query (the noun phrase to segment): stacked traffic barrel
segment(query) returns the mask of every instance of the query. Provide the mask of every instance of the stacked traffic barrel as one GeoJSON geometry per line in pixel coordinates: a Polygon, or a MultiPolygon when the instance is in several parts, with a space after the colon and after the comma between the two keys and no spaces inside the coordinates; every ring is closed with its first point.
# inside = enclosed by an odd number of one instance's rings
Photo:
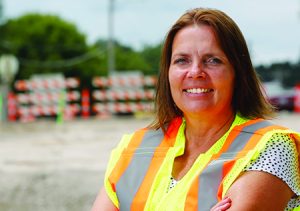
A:
{"type": "Polygon", "coordinates": [[[17,107],[18,111],[18,117],[20,121],[28,122],[34,120],[39,117],[55,117],[61,114],[68,118],[72,117],[76,115],[80,112],[80,92],[78,91],[79,85],[79,81],[75,78],[64,78],[64,76],[58,74],[56,75],[36,75],[28,80],[20,80],[15,83],[17,107]]]}
{"type": "Polygon", "coordinates": [[[120,74],[114,73],[109,77],[95,77],[92,82],[94,88],[92,95],[93,99],[93,103],[92,107],[93,111],[97,115],[126,114],[133,114],[139,112],[152,112],[154,108],[153,103],[155,88],[156,78],[152,76],[145,76],[139,72],[127,72],[120,74]]]}

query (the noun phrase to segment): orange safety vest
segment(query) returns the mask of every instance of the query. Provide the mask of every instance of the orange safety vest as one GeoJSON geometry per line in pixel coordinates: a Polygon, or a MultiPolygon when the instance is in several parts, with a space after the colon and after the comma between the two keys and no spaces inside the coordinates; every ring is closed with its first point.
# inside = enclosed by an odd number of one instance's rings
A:
{"type": "MultiPolygon", "coordinates": [[[[157,173],[165,160],[166,155],[169,149],[174,145],[178,130],[182,123],[182,118],[175,118],[170,124],[165,135],[161,130],[153,130],[143,129],[135,132],[126,148],[122,151],[121,155],[108,178],[113,190],[116,192],[119,204],[120,211],[139,211],[144,210],[146,204],[153,191],[152,184],[157,173]]],[[[223,180],[238,160],[243,158],[250,150],[254,149],[264,135],[268,132],[274,130],[286,130],[286,128],[272,124],[271,122],[262,119],[248,120],[243,124],[235,126],[230,132],[220,151],[212,156],[205,166],[188,188],[187,194],[183,200],[185,200],[184,210],[188,211],[197,210],[206,211],[211,209],[222,197],[226,193],[223,193],[223,180]]]]}

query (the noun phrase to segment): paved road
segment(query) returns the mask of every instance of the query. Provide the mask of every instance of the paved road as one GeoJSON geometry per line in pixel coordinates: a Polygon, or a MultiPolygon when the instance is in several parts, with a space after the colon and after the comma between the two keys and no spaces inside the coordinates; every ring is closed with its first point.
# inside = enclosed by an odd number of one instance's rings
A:
{"type": "MultiPolygon", "coordinates": [[[[78,120],[70,122],[66,122],[62,125],[57,125],[51,121],[42,121],[26,124],[16,124],[0,125],[0,211],[61,211],[68,210],[77,211],[89,210],[96,195],[98,190],[102,185],[103,176],[107,161],[111,150],[118,142],[124,133],[129,133],[137,129],[145,126],[151,122],[151,118],[142,118],[138,119],[130,118],[114,118],[110,119],[100,119],[78,120]]],[[[287,113],[283,113],[274,121],[300,131],[300,115],[287,113]]]]}

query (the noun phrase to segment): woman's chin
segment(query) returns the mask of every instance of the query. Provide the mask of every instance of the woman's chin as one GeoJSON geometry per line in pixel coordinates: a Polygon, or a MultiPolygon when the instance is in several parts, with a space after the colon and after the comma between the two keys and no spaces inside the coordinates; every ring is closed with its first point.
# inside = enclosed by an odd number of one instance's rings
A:
{"type": "Polygon", "coordinates": [[[189,115],[203,115],[211,113],[213,111],[212,107],[208,106],[198,106],[196,107],[190,107],[183,110],[184,114],[188,116],[189,115]]]}

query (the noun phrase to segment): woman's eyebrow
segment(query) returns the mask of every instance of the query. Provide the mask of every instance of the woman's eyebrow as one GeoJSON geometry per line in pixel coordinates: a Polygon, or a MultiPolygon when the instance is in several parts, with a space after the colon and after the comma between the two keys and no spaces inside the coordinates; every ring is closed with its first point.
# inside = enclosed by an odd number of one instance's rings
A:
{"type": "Polygon", "coordinates": [[[181,56],[185,57],[189,55],[187,53],[183,53],[180,52],[172,54],[171,59],[175,57],[180,57],[181,56]]]}

